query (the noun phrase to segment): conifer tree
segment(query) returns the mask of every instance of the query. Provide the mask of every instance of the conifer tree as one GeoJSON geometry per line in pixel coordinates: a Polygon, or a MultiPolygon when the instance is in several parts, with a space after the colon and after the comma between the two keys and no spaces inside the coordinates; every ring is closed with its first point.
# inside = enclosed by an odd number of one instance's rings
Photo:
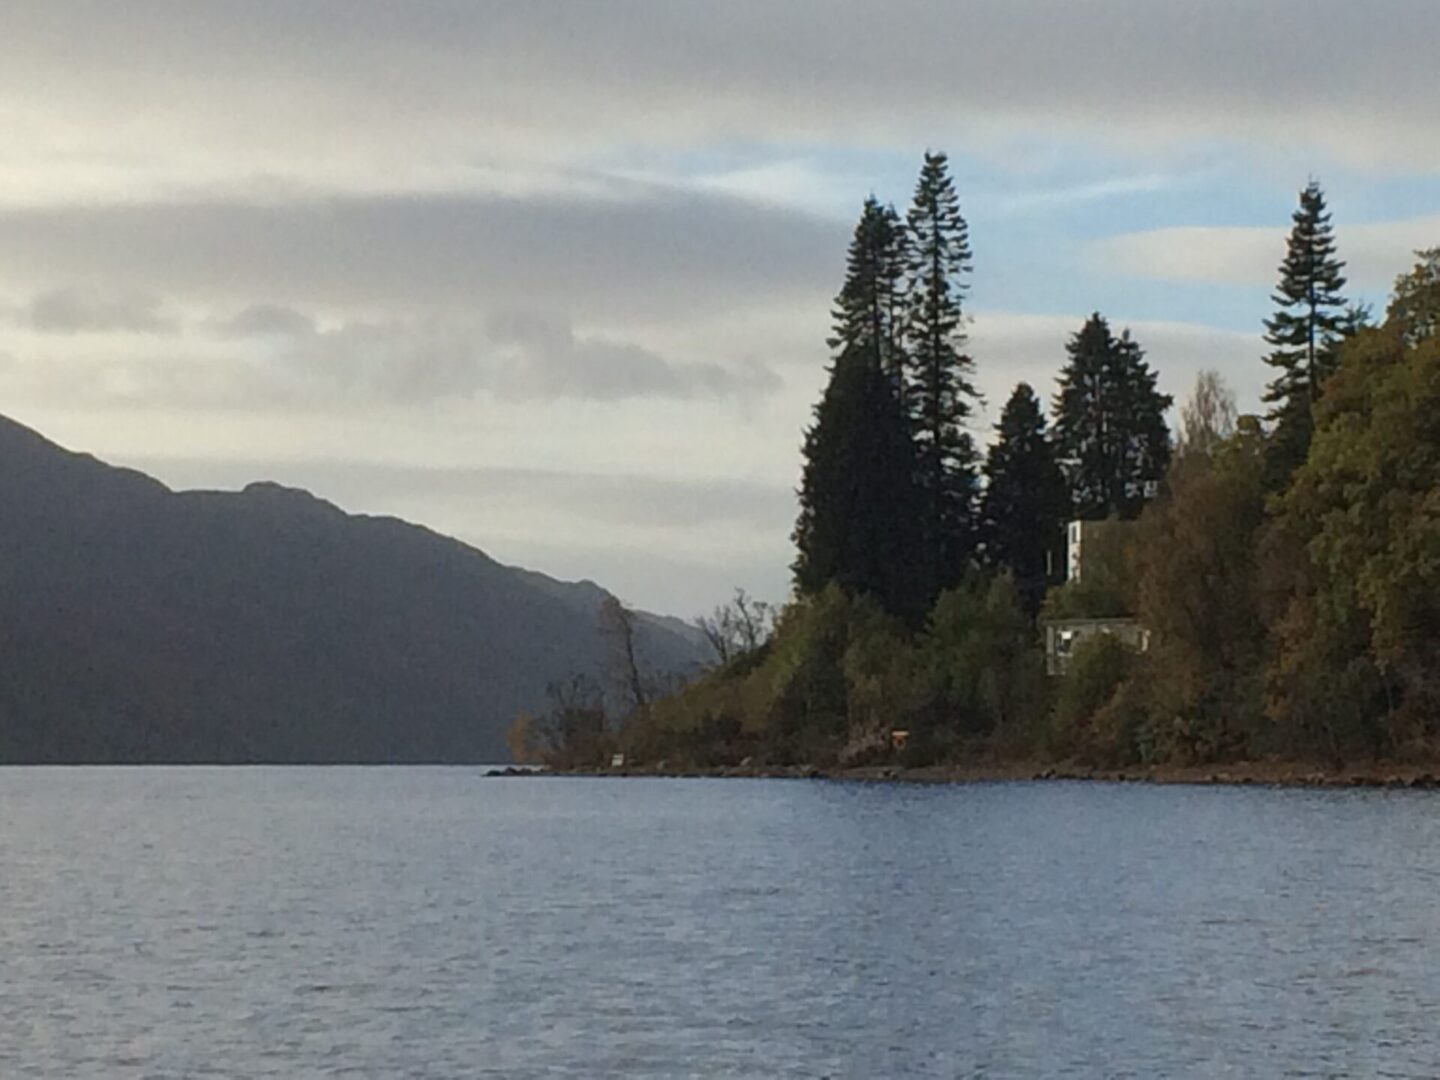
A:
{"type": "Polygon", "coordinates": [[[986,484],[982,505],[982,532],[987,563],[1010,570],[1029,612],[1037,611],[1059,557],[1069,505],[1068,491],[1047,433],[1043,406],[1031,387],[1023,382],[1017,386],[1002,411],[997,438],[988,451],[985,468],[986,484]]]}
{"type": "Polygon", "coordinates": [[[915,541],[918,522],[913,447],[892,380],[876,364],[874,354],[851,348],[838,357],[803,446],[804,465],[800,495],[801,511],[793,538],[799,550],[793,568],[796,590],[802,595],[814,595],[834,581],[849,595],[871,595],[889,612],[912,619],[922,615],[929,599],[916,573],[919,546],[915,541]]]}
{"type": "Polygon", "coordinates": [[[1060,390],[1055,400],[1054,439],[1070,488],[1071,513],[1084,520],[1101,520],[1114,514],[1127,519],[1137,516],[1144,503],[1147,484],[1158,484],[1170,460],[1170,434],[1163,418],[1173,399],[1156,391],[1156,376],[1144,359],[1144,352],[1125,330],[1118,339],[1097,311],[1067,345],[1068,359],[1059,380],[1060,390]]]}
{"type": "Polygon", "coordinates": [[[873,195],[866,199],[848,256],[847,276],[833,311],[834,334],[827,342],[832,349],[860,348],[874,351],[881,368],[892,377],[898,390],[903,386],[904,349],[903,336],[904,281],[907,267],[908,235],[893,206],[881,206],[873,195]]]}
{"type": "Polygon", "coordinates": [[[1266,417],[1275,423],[1267,469],[1272,487],[1284,487],[1293,471],[1305,460],[1313,430],[1312,407],[1337,362],[1337,344],[1356,321],[1342,293],[1346,280],[1340,273],[1345,264],[1337,259],[1331,221],[1319,183],[1312,179],[1300,194],[1284,261],[1279,268],[1280,280],[1271,300],[1279,307],[1272,318],[1265,320],[1265,340],[1273,349],[1264,361],[1277,371],[1262,399],[1272,407],[1266,417]]]}
{"type": "Polygon", "coordinates": [[[900,394],[897,326],[897,215],[871,198],[866,204],[849,251],[847,278],[836,301],[831,347],[837,351],[827,386],[805,440],[799,516],[793,538],[799,550],[792,571],[800,595],[818,594],[832,581],[852,595],[870,594],[891,613],[918,620],[928,605],[918,538],[920,526],[915,448],[900,394]]]}
{"type": "Polygon", "coordinates": [[[925,502],[924,525],[927,570],[935,593],[956,583],[973,557],[976,539],[977,451],[966,424],[979,395],[973,383],[974,362],[966,353],[962,303],[971,262],[968,232],[949,173],[946,154],[927,152],[908,217],[909,241],[905,338],[907,371],[906,401],[917,445],[918,478],[925,502]]]}

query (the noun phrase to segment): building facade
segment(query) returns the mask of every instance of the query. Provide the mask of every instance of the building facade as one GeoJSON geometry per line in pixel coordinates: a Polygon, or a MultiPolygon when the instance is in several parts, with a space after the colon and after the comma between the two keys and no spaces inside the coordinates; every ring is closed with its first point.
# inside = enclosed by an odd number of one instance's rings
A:
{"type": "Polygon", "coordinates": [[[1054,676],[1065,674],[1075,649],[1085,639],[1103,635],[1114,637],[1131,650],[1140,653],[1148,651],[1150,639],[1149,631],[1133,618],[1083,618],[1042,619],[1044,633],[1047,674],[1054,676]]]}

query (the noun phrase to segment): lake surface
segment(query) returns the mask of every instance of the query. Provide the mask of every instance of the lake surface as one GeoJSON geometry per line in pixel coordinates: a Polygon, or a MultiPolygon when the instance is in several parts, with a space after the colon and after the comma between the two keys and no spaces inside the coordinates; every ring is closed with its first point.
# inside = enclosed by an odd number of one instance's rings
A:
{"type": "Polygon", "coordinates": [[[1440,1063],[1440,801],[1436,793],[1045,783],[933,787],[755,780],[484,779],[482,770],[430,768],[0,769],[0,1077],[469,1077],[1436,1076],[1440,1063]]]}

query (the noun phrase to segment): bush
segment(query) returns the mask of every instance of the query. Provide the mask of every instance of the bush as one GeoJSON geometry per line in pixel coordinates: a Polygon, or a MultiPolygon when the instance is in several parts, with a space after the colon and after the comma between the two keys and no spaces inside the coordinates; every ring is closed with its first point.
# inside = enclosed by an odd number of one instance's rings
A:
{"type": "Polygon", "coordinates": [[[918,648],[925,685],[917,727],[936,736],[931,741],[940,742],[939,731],[972,743],[977,736],[986,736],[1014,748],[1031,747],[1036,723],[1043,717],[1046,692],[1043,659],[1034,638],[1034,629],[1012,580],[1007,574],[994,577],[976,574],[939,598],[918,648]]]}
{"type": "Polygon", "coordinates": [[[1048,749],[1056,756],[1106,757],[1113,752],[1115,741],[1130,724],[1132,706],[1127,701],[1106,717],[1100,715],[1112,702],[1134,666],[1136,656],[1119,639],[1107,634],[1099,634],[1080,641],[1072,654],[1067,672],[1057,688],[1048,749]]]}

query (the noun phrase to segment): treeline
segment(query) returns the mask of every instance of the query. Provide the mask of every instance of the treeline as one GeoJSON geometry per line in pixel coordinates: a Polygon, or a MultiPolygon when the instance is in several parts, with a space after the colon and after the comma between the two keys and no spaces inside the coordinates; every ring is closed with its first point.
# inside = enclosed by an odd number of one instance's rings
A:
{"type": "MultiPolygon", "coordinates": [[[[978,399],[963,307],[972,254],[944,154],[927,154],[909,213],[866,200],[835,306],[828,383],[805,437],[792,601],[771,620],[721,607],[707,625],[748,628],[725,636],[714,669],[680,691],[647,699],[617,723],[591,723],[592,743],[576,754],[559,736],[546,743],[553,763],[586,764],[618,751],[631,763],[681,768],[753,763],[836,765],[1026,759],[1118,765],[1279,758],[1337,763],[1374,758],[1434,759],[1440,712],[1440,248],[1421,253],[1415,269],[1399,278],[1383,320],[1350,303],[1322,190],[1313,182],[1301,193],[1264,336],[1271,371],[1264,416],[1237,416],[1234,397],[1213,371],[1201,375],[1172,437],[1163,417],[1170,404],[1137,341],[1094,313],[1067,342],[1048,423],[1040,397],[1023,383],[1010,395],[983,460],[968,429],[978,399]],[[1105,633],[1080,640],[1060,677],[1047,676],[1041,634],[1047,619],[1128,616],[1148,633],[1142,652],[1105,633]],[[1064,582],[1066,521],[1123,522],[1087,548],[1081,580],[1064,582]]],[[[546,730],[563,729],[559,707],[546,730]]]]}
{"type": "Polygon", "coordinates": [[[978,399],[963,307],[971,261],[968,233],[943,154],[927,154],[911,207],[903,221],[893,208],[867,199],[850,246],[846,277],[835,303],[830,378],[806,436],[793,570],[797,596],[814,596],[833,583],[849,596],[868,596],[918,631],[941,595],[979,568],[1007,568],[1032,613],[1055,578],[1062,522],[1071,515],[1135,517],[1147,488],[1162,479],[1171,449],[1163,414],[1171,403],[1128,331],[1116,336],[1102,315],[1094,314],[1069,342],[1051,432],[1035,390],[1022,382],[1003,407],[996,440],[982,463],[969,427],[978,399]]]}

